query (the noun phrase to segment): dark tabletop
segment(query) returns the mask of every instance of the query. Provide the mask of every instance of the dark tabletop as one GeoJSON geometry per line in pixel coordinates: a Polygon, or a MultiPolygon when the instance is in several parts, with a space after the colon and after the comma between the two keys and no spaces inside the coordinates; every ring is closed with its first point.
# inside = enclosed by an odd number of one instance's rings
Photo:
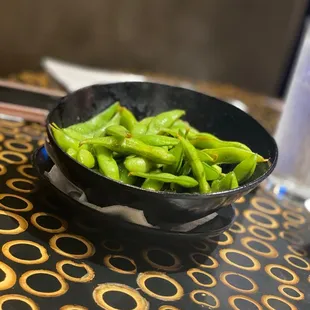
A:
{"type": "Polygon", "coordinates": [[[0,242],[2,249],[0,256],[0,309],[30,309],[27,304],[33,309],[72,309],[159,309],[164,310],[187,309],[309,309],[310,298],[308,293],[310,268],[309,249],[309,216],[302,205],[286,201],[276,201],[272,195],[261,190],[240,199],[236,204],[237,219],[232,227],[218,238],[168,244],[160,240],[155,243],[146,239],[132,238],[128,235],[114,236],[113,232],[102,233],[85,220],[64,212],[66,207],[57,201],[57,197],[49,197],[49,193],[41,188],[29,161],[31,153],[44,142],[44,127],[35,123],[15,122],[0,120],[0,172],[2,180],[0,184],[0,242]]]}

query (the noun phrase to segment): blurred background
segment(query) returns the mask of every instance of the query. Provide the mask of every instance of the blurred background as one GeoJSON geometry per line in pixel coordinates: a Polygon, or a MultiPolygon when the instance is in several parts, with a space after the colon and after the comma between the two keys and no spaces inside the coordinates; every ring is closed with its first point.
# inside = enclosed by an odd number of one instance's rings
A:
{"type": "Polygon", "coordinates": [[[159,73],[194,80],[201,80],[235,85],[245,89],[272,96],[282,96],[294,58],[308,9],[308,0],[220,0],[90,0],[62,0],[44,1],[0,0],[0,76],[5,77],[26,70],[40,70],[40,61],[42,57],[49,56],[83,65],[142,73],[159,73]]]}

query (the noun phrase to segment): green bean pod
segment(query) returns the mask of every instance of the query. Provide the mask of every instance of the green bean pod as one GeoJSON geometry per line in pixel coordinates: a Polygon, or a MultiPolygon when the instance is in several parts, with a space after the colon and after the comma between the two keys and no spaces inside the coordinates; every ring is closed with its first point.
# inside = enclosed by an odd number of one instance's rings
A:
{"type": "Polygon", "coordinates": [[[182,144],[185,156],[191,167],[194,175],[199,184],[199,189],[200,193],[209,193],[210,191],[210,187],[206,179],[205,172],[202,162],[200,161],[198,153],[194,146],[187,140],[180,136],[179,137],[179,138],[182,144]]]}
{"type": "Polygon", "coordinates": [[[105,176],[112,179],[116,180],[120,179],[118,166],[115,160],[112,155],[111,151],[104,147],[99,145],[95,145],[94,147],[100,172],[105,176]]]}
{"type": "Polygon", "coordinates": [[[131,133],[123,126],[119,125],[112,125],[108,127],[107,127],[105,132],[107,136],[108,135],[109,135],[121,138],[129,138],[131,137],[131,133]]]}
{"type": "Polygon", "coordinates": [[[198,182],[193,178],[186,176],[176,176],[172,174],[166,173],[146,173],[134,172],[130,172],[131,175],[137,176],[142,178],[155,180],[160,181],[166,183],[175,183],[182,186],[187,188],[191,188],[197,186],[198,182]]]}
{"type": "Polygon", "coordinates": [[[174,146],[178,144],[179,142],[179,140],[171,137],[162,136],[158,135],[140,135],[135,137],[144,143],[148,145],[155,146],[160,146],[158,147],[165,146],[174,146]]]}
{"type": "Polygon", "coordinates": [[[136,124],[132,130],[132,134],[133,136],[137,136],[146,134],[148,127],[150,123],[154,117],[147,117],[137,123],[136,124]]]}
{"type": "Polygon", "coordinates": [[[137,121],[135,117],[131,111],[130,111],[125,107],[121,107],[120,110],[121,119],[120,120],[120,124],[126,128],[131,132],[137,123],[137,121]]]}
{"type": "MultiPolygon", "coordinates": [[[[202,152],[209,155],[214,158],[215,158],[215,162],[213,163],[220,164],[237,164],[241,162],[250,156],[254,154],[253,152],[233,147],[222,147],[224,148],[212,149],[206,149],[202,150],[202,152]]],[[[261,156],[257,154],[257,162],[265,162],[268,161],[261,156]]]]}
{"type": "Polygon", "coordinates": [[[163,170],[163,172],[165,172],[173,174],[179,174],[180,170],[182,166],[183,158],[184,154],[182,144],[177,139],[178,143],[174,148],[173,148],[168,152],[173,155],[175,158],[175,162],[171,165],[166,165],[163,170]]]}
{"type": "MultiPolygon", "coordinates": [[[[148,178],[148,179],[145,180],[141,186],[142,189],[145,189],[155,191],[160,191],[162,188],[164,184],[164,182],[148,178]]],[[[161,170],[157,169],[159,170],[152,171],[151,173],[161,173],[161,170]]]]}
{"type": "Polygon", "coordinates": [[[121,117],[119,112],[117,112],[110,120],[110,121],[103,125],[103,126],[92,132],[91,133],[90,135],[93,137],[97,137],[104,136],[107,128],[113,125],[119,125],[120,123],[120,119],[121,117]]]}
{"type": "Polygon", "coordinates": [[[218,179],[221,173],[215,168],[211,166],[204,162],[202,163],[204,168],[206,180],[209,181],[215,180],[218,179]]]}
{"type": "Polygon", "coordinates": [[[172,126],[174,122],[180,118],[184,115],[185,115],[185,111],[183,110],[171,110],[157,115],[150,123],[148,127],[147,134],[158,134],[159,131],[163,128],[168,128],[172,126]]]}
{"type": "Polygon", "coordinates": [[[76,156],[76,160],[80,163],[88,168],[93,168],[95,165],[95,159],[91,152],[85,149],[82,149],[80,148],[77,153],[76,156]]]}
{"type": "Polygon", "coordinates": [[[234,172],[229,172],[231,173],[226,174],[223,178],[219,180],[218,187],[218,191],[224,191],[234,189],[238,187],[239,186],[238,183],[236,176],[234,172]]]}
{"type": "Polygon", "coordinates": [[[77,150],[79,149],[79,141],[66,135],[62,129],[54,127],[55,126],[50,125],[53,135],[57,143],[65,152],[70,148],[77,150]]]}
{"type": "Polygon", "coordinates": [[[121,163],[118,165],[119,171],[119,177],[121,182],[130,185],[134,185],[136,182],[137,177],[129,175],[129,171],[128,171],[123,163],[121,163]]]}
{"type": "Polygon", "coordinates": [[[185,161],[184,165],[183,166],[180,171],[180,175],[184,175],[188,176],[191,172],[192,168],[191,170],[191,166],[188,161],[185,161]]]}
{"type": "Polygon", "coordinates": [[[233,170],[239,183],[245,182],[247,180],[252,176],[256,168],[257,162],[257,154],[253,154],[238,164],[233,170]]]}
{"type": "Polygon", "coordinates": [[[103,137],[97,138],[87,139],[81,142],[81,145],[86,144],[95,144],[104,146],[112,151],[125,154],[131,155],[135,155],[149,159],[155,163],[164,164],[173,164],[175,160],[174,156],[165,150],[159,147],[151,146],[147,145],[141,141],[137,139],[133,138],[129,138],[121,139],[111,136],[103,137]]]}
{"type": "Polygon", "coordinates": [[[148,172],[154,168],[154,163],[146,158],[133,156],[130,156],[125,159],[124,164],[127,170],[131,172],[144,172],[144,173],[148,172]]]}
{"type": "Polygon", "coordinates": [[[76,159],[77,154],[77,150],[72,148],[68,148],[68,150],[66,152],[69,156],[75,159],[76,159]]]}
{"type": "Polygon", "coordinates": [[[84,122],[75,124],[68,127],[69,128],[74,130],[82,134],[88,134],[99,129],[108,123],[118,110],[119,110],[120,104],[119,102],[116,102],[103,111],[90,119],[84,122]]]}

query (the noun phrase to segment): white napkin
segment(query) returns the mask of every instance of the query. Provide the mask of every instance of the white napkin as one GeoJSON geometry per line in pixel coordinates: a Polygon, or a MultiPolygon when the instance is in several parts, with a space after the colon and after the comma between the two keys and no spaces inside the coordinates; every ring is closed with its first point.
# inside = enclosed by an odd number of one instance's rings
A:
{"type": "MultiPolygon", "coordinates": [[[[129,206],[116,205],[105,207],[103,208],[88,202],[86,195],[83,191],[66,178],[60,170],[55,164],[50,171],[44,173],[49,179],[51,183],[63,192],[81,203],[102,213],[109,215],[116,215],[128,222],[148,227],[159,229],[159,227],[151,225],[147,220],[144,215],[143,211],[128,207],[129,206]]],[[[216,217],[218,213],[214,213],[211,214],[198,220],[175,226],[171,228],[171,231],[186,232],[190,231],[199,226],[208,222],[216,217]]]]}
{"type": "Polygon", "coordinates": [[[104,84],[120,82],[128,82],[137,81],[141,82],[146,81],[146,77],[142,75],[138,75],[129,73],[119,72],[98,69],[86,67],[58,60],[48,57],[44,57],[41,61],[41,65],[45,71],[51,75],[55,80],[65,87],[67,91],[72,92],[81,88],[89,86],[95,84],[104,84]]]}

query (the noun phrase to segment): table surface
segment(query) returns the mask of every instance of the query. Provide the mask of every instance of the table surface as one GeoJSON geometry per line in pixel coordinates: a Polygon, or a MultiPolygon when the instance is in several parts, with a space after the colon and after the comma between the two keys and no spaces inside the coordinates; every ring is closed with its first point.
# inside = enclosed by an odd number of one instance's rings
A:
{"type": "Polygon", "coordinates": [[[13,308],[22,309],[22,303],[30,305],[31,309],[72,309],[159,309],[163,310],[192,309],[309,309],[310,300],[308,292],[310,268],[309,249],[309,216],[303,206],[285,200],[276,201],[272,195],[260,190],[240,199],[236,204],[237,219],[233,226],[218,238],[207,238],[202,241],[185,242],[167,245],[130,239],[130,236],[118,236],[98,233],[97,228],[72,214],[63,213],[66,206],[57,202],[47,203],[48,192],[40,189],[29,159],[33,150],[44,142],[44,127],[35,123],[15,122],[0,119],[0,172],[2,180],[0,184],[0,242],[2,249],[0,256],[0,310],[4,303],[13,308]]]}

